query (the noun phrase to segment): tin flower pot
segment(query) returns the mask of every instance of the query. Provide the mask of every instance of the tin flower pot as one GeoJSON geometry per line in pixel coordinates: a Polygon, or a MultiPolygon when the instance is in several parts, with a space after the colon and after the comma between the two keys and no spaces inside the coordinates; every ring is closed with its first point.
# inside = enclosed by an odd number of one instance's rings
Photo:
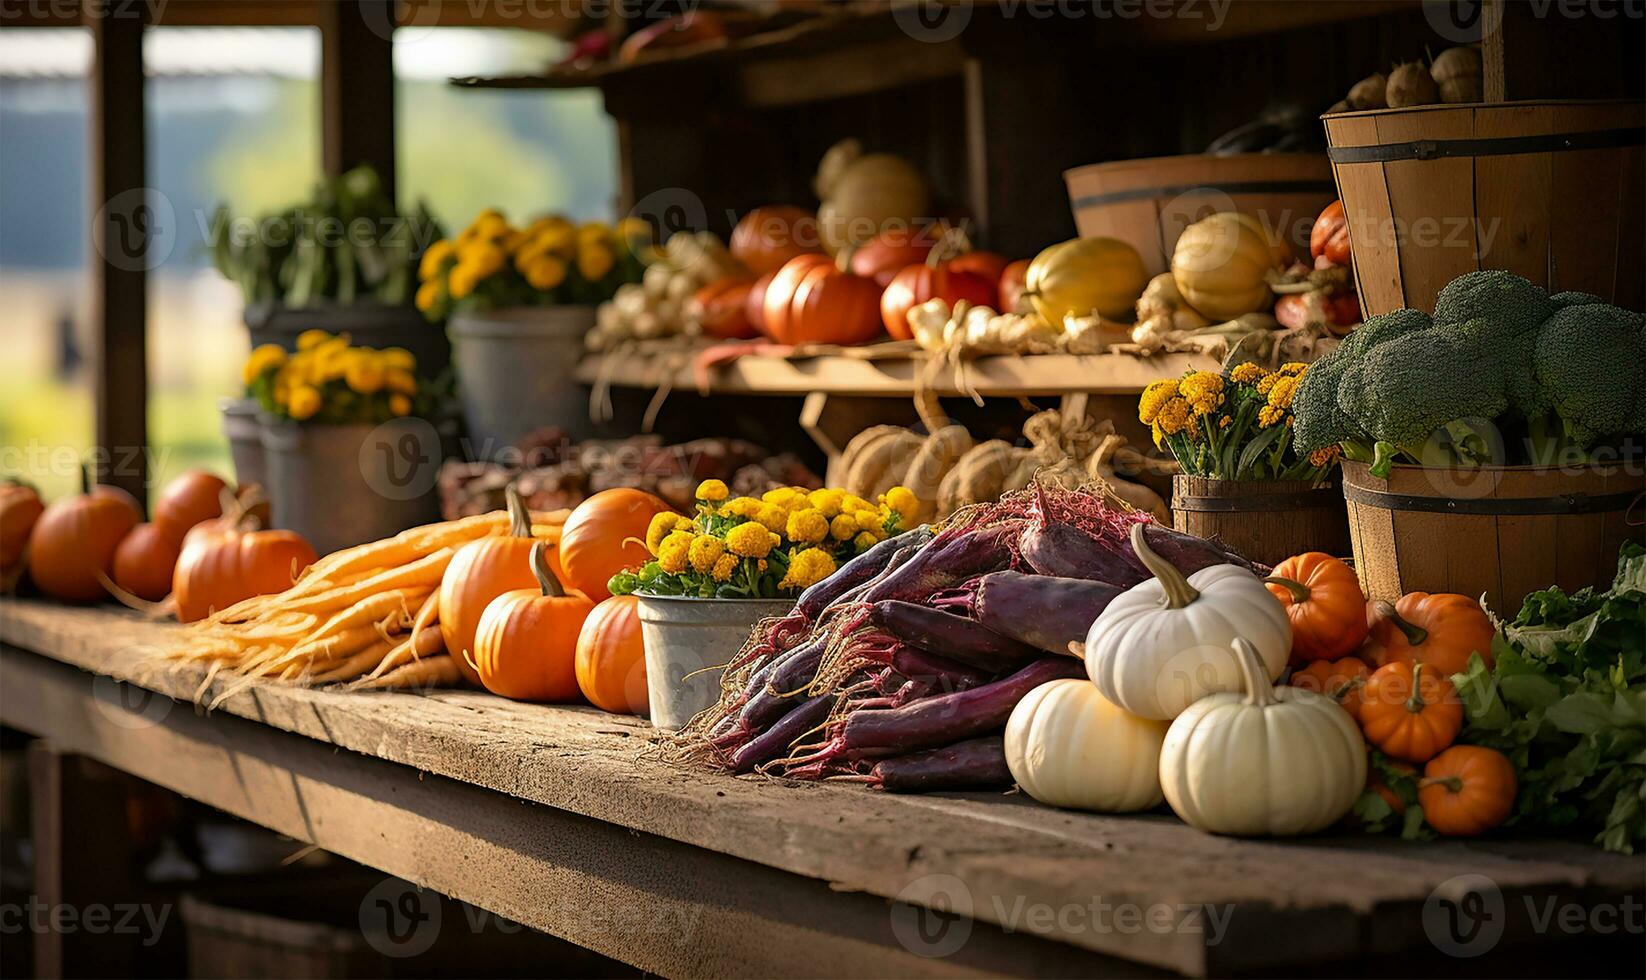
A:
{"type": "Polygon", "coordinates": [[[784,615],[794,607],[793,599],[711,599],[639,595],[638,609],[645,649],[651,724],[660,729],[675,730],[685,725],[694,715],[712,706],[719,699],[721,669],[743,645],[756,624],[766,618],[784,615]]]}
{"type": "Polygon", "coordinates": [[[498,458],[534,429],[556,425],[575,438],[591,434],[587,391],[579,385],[574,374],[584,350],[584,338],[595,322],[595,306],[567,305],[454,314],[449,323],[460,396],[473,458],[498,458]]]}

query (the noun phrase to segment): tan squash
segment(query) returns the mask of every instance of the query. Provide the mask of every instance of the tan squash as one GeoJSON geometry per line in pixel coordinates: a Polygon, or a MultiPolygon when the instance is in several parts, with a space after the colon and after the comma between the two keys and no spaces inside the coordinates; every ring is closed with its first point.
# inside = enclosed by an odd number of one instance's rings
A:
{"type": "Polygon", "coordinates": [[[1180,295],[1198,312],[1216,322],[1232,320],[1246,314],[1267,309],[1274,300],[1267,276],[1279,266],[1279,245],[1254,217],[1233,212],[1218,212],[1184,229],[1174,250],[1170,269],[1180,295]]]}
{"type": "Polygon", "coordinates": [[[861,245],[890,227],[907,227],[916,219],[930,214],[930,194],[925,179],[913,165],[899,156],[883,153],[865,154],[859,140],[847,139],[835,144],[824,155],[813,184],[820,201],[817,220],[825,248],[832,256],[850,245],[861,245]]]}
{"type": "Polygon", "coordinates": [[[1021,296],[1029,301],[1047,323],[1060,328],[1066,316],[1085,317],[1094,313],[1111,320],[1128,320],[1133,316],[1135,304],[1148,284],[1149,277],[1139,254],[1131,245],[1114,238],[1092,237],[1071,240],[1048,247],[1029,264],[1021,296]]]}
{"type": "Polygon", "coordinates": [[[928,522],[935,514],[940,488],[944,478],[973,446],[974,441],[965,426],[956,424],[940,428],[925,439],[904,473],[901,484],[912,491],[921,504],[916,523],[928,522]]]}

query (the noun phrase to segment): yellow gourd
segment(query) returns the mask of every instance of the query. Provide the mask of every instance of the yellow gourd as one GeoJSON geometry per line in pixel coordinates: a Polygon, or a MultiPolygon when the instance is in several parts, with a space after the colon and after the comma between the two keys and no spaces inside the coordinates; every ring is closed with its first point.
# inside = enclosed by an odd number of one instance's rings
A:
{"type": "Polygon", "coordinates": [[[1280,247],[1254,217],[1233,212],[1218,212],[1188,227],[1178,239],[1172,259],[1171,272],[1181,296],[1198,312],[1218,323],[1268,308],[1274,299],[1266,275],[1280,264],[1280,247]]]}
{"type": "Polygon", "coordinates": [[[824,155],[813,185],[821,202],[816,215],[824,247],[833,256],[849,245],[860,245],[887,229],[911,228],[915,219],[930,213],[930,194],[924,178],[912,164],[900,157],[885,153],[865,154],[858,140],[848,139],[835,144],[824,155]]]}
{"type": "Polygon", "coordinates": [[[1022,296],[1028,298],[1042,318],[1059,329],[1068,315],[1083,317],[1096,313],[1110,320],[1130,319],[1135,303],[1147,284],[1149,278],[1139,253],[1128,244],[1114,238],[1095,237],[1071,240],[1048,247],[1032,261],[1027,271],[1022,296]]]}

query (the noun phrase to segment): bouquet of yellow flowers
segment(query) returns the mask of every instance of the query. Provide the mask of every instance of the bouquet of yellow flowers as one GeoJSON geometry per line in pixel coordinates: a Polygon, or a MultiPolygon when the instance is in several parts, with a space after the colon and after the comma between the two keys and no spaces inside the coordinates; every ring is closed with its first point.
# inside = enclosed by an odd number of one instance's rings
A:
{"type": "Polygon", "coordinates": [[[333,335],[322,330],[306,330],[297,338],[297,352],[290,354],[274,344],[264,344],[253,350],[242,368],[248,396],[256,399],[266,413],[295,421],[333,424],[378,423],[417,412],[421,394],[414,355],[402,348],[377,349],[351,346],[348,333],[333,335]]]}
{"type": "Polygon", "coordinates": [[[834,573],[839,565],[883,540],[911,528],[920,504],[908,488],[892,487],[875,503],[836,488],[813,490],[785,486],[755,497],[730,498],[726,483],[711,478],[697,487],[695,514],[692,518],[666,511],[652,518],[645,544],[654,557],[639,569],[618,573],[608,582],[611,593],[710,598],[789,598],[834,573]]]}
{"type": "Polygon", "coordinates": [[[1151,426],[1156,447],[1170,450],[1186,475],[1233,480],[1274,480],[1322,482],[1341,454],[1335,446],[1299,457],[1293,446],[1292,398],[1309,366],[1294,361],[1272,371],[1247,361],[1222,374],[1203,370],[1150,384],[1139,398],[1139,420],[1151,426]]]}
{"type": "Polygon", "coordinates": [[[415,304],[430,320],[440,320],[455,311],[566,304],[597,304],[610,299],[620,285],[639,281],[646,265],[641,254],[652,245],[650,226],[638,218],[625,218],[614,226],[599,222],[576,224],[556,214],[538,218],[523,227],[514,227],[500,211],[487,208],[457,238],[436,240],[423,254],[419,268],[420,285],[415,304]]]}

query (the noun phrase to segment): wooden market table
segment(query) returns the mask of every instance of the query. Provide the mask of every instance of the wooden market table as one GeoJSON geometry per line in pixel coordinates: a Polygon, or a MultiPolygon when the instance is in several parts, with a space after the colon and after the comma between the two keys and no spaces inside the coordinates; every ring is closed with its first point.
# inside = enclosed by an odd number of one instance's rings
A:
{"type": "Polygon", "coordinates": [[[1548,908],[1580,907],[1583,922],[1639,922],[1646,891],[1646,862],[1576,843],[1545,841],[1407,843],[1355,835],[1282,842],[1233,840],[1198,833],[1166,814],[1114,818],[1052,809],[1012,794],[894,796],[851,786],[791,784],[677,768],[655,757],[645,722],[588,709],[524,705],[466,690],[415,694],[343,694],[258,683],[208,713],[190,703],[204,675],[154,662],[181,629],[115,610],[5,599],[0,611],[0,721],[255,823],[658,974],[669,976],[1021,974],[1096,975],[1355,972],[1430,975],[1457,967],[1424,932],[1446,920],[1424,902],[1482,874],[1499,888],[1508,920],[1504,937],[1470,972],[1564,964],[1580,949],[1587,975],[1638,969],[1643,938],[1624,927],[1603,935],[1568,936],[1542,916],[1548,908]],[[614,927],[611,909],[644,910],[646,926],[614,927]],[[918,910],[925,905],[971,911],[971,918],[941,918],[918,910]]]}

